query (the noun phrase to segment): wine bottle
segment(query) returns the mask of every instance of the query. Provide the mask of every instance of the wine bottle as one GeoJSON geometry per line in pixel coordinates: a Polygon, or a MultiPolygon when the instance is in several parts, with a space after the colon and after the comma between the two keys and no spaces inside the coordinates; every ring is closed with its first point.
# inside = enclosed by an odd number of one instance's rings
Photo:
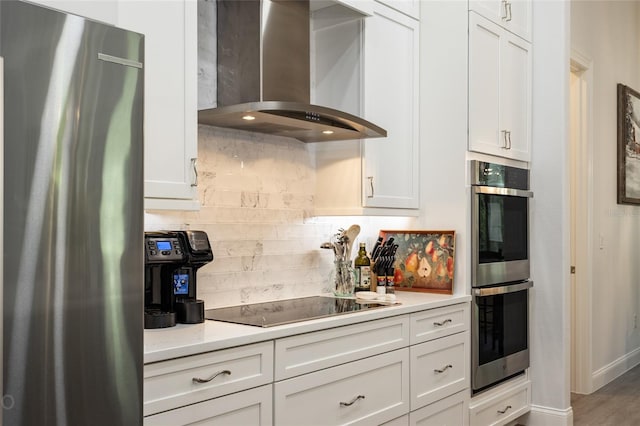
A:
{"type": "Polygon", "coordinates": [[[370,291],[371,287],[371,273],[370,269],[371,261],[366,252],[365,243],[360,243],[357,257],[354,260],[354,266],[356,273],[356,291],[370,291]]]}

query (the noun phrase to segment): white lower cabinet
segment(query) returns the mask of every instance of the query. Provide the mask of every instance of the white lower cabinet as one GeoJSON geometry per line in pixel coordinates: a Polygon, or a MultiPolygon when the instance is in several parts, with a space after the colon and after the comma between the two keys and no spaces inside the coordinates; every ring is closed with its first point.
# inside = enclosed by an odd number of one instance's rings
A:
{"type": "Polygon", "coordinates": [[[405,315],[378,320],[284,338],[276,340],[275,347],[276,364],[274,373],[276,381],[293,377],[302,374],[369,357],[381,353],[409,346],[409,317],[405,315]]]}
{"type": "Polygon", "coordinates": [[[466,426],[469,424],[468,405],[469,398],[468,391],[463,391],[412,412],[409,417],[409,426],[466,426]]]}
{"type": "Polygon", "coordinates": [[[147,417],[143,420],[145,426],[173,426],[198,424],[196,425],[227,426],[245,426],[249,425],[262,426],[268,426],[273,424],[272,405],[272,384],[229,395],[147,417]]]}
{"type": "MultiPolygon", "coordinates": [[[[458,304],[304,333],[295,333],[267,341],[148,364],[144,366],[144,425],[296,425],[343,425],[350,424],[399,426],[414,425],[467,425],[470,411],[483,426],[493,408],[485,409],[479,406],[469,409],[469,303],[458,304]]],[[[496,401],[510,403],[509,414],[521,412],[517,400],[496,401]]]]}
{"type": "Polygon", "coordinates": [[[469,355],[470,351],[468,333],[464,332],[411,347],[411,365],[412,369],[411,382],[411,410],[416,409],[468,388],[470,362],[469,355]]]}
{"type": "Polygon", "coordinates": [[[143,399],[144,399],[143,412],[145,416],[251,388],[273,382],[273,342],[269,341],[251,345],[238,347],[145,365],[144,370],[143,399]]]}
{"type": "Polygon", "coordinates": [[[526,376],[504,384],[488,392],[472,399],[470,405],[470,422],[472,426],[495,426],[506,425],[524,414],[530,411],[531,391],[531,383],[526,376]]]}
{"type": "Polygon", "coordinates": [[[279,425],[334,425],[359,423],[378,424],[391,420],[407,413],[409,409],[409,349],[405,348],[358,361],[345,364],[275,383],[274,388],[274,413],[275,423],[279,425]]]}

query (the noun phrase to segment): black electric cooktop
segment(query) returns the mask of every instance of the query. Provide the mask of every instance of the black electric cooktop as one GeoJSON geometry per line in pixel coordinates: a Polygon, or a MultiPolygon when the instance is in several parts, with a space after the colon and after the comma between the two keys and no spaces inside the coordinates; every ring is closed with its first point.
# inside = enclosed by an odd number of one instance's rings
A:
{"type": "Polygon", "coordinates": [[[313,296],[279,301],[250,304],[219,308],[205,310],[205,318],[211,320],[222,321],[262,327],[268,327],[308,320],[368,310],[386,306],[381,304],[371,303],[360,303],[353,299],[338,298],[323,296],[313,296]]]}

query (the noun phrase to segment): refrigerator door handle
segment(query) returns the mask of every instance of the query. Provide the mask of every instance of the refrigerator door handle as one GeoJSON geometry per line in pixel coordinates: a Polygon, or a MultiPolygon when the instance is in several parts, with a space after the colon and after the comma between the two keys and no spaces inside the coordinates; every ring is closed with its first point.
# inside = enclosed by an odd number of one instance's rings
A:
{"type": "Polygon", "coordinates": [[[102,53],[98,53],[98,59],[103,60],[101,61],[109,62],[126,66],[134,67],[135,68],[142,69],[143,65],[141,62],[124,58],[114,56],[102,53]]]}
{"type": "MultiPolygon", "coordinates": [[[[4,58],[0,56],[0,240],[4,246],[3,226],[4,220],[3,214],[4,214],[4,156],[4,58]]],[[[0,335],[4,340],[3,323],[4,313],[3,308],[4,292],[3,279],[4,275],[3,268],[3,256],[0,256],[0,335]]],[[[4,411],[4,392],[3,385],[4,381],[3,374],[3,368],[0,368],[0,397],[3,403],[2,408],[4,411]]],[[[0,346],[0,366],[3,366],[3,343],[0,346]]],[[[0,415],[0,426],[3,424],[2,415],[0,415]]]]}

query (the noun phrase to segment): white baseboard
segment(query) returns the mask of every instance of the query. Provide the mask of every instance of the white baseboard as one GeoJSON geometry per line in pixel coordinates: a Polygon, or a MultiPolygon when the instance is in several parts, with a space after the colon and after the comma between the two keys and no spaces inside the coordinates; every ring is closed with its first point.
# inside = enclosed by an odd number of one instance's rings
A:
{"type": "Polygon", "coordinates": [[[520,424],[524,424],[528,426],[573,426],[573,412],[571,406],[567,409],[558,409],[534,405],[531,406],[531,411],[517,421],[520,424]]]}
{"type": "Polygon", "coordinates": [[[594,372],[592,378],[592,391],[594,392],[623,374],[632,368],[640,364],[640,348],[628,353],[607,365],[594,372]]]}

